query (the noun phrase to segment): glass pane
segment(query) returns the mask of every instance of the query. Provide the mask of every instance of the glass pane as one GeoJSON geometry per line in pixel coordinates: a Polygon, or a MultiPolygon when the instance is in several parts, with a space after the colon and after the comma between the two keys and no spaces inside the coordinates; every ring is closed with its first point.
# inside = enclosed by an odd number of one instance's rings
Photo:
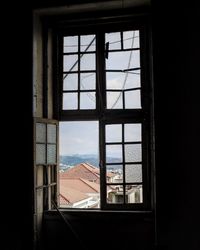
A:
{"type": "Polygon", "coordinates": [[[83,92],[85,93],[80,93],[80,109],[95,109],[96,107],[96,97],[95,92],[83,92]]]}
{"type": "Polygon", "coordinates": [[[121,109],[123,108],[122,97],[122,92],[120,91],[118,92],[107,92],[107,109],[121,109]]]}
{"type": "Polygon", "coordinates": [[[78,52],[78,36],[67,36],[69,37],[64,37],[63,42],[64,44],[64,48],[63,49],[64,53],[71,52],[78,52]]]}
{"type": "Polygon", "coordinates": [[[142,203],[143,201],[143,189],[142,185],[127,185],[126,188],[126,197],[125,199],[126,203],[142,203]]]}
{"type": "Polygon", "coordinates": [[[63,90],[77,90],[78,88],[78,74],[63,74],[63,90]]]}
{"type": "Polygon", "coordinates": [[[42,123],[36,123],[36,142],[38,142],[45,143],[46,141],[46,124],[42,123]]]}
{"type": "Polygon", "coordinates": [[[117,163],[122,162],[122,146],[120,145],[106,145],[106,162],[109,163],[117,163]]]}
{"type": "Polygon", "coordinates": [[[107,72],[106,75],[106,88],[109,89],[120,89],[118,90],[140,87],[140,70],[135,70],[137,71],[123,72],[107,72]]]}
{"type": "Polygon", "coordinates": [[[80,68],[81,72],[83,70],[95,70],[96,66],[96,63],[95,54],[83,54],[80,60],[80,68]]]}
{"type": "Polygon", "coordinates": [[[96,89],[96,74],[94,73],[81,73],[80,76],[80,89],[83,90],[91,90],[89,89],[93,90],[96,89]]]}
{"type": "Polygon", "coordinates": [[[126,91],[125,94],[125,108],[128,109],[141,109],[141,96],[140,92],[142,91],[139,90],[136,90],[132,91],[126,91]]]}
{"type": "Polygon", "coordinates": [[[78,109],[78,97],[77,93],[64,93],[63,96],[63,109],[66,110],[73,110],[78,109]]]}
{"type": "Polygon", "coordinates": [[[36,181],[36,185],[38,186],[42,186],[43,184],[43,166],[37,166],[36,171],[37,175],[36,173],[37,176],[36,181]]]}
{"type": "Polygon", "coordinates": [[[43,190],[45,189],[36,189],[36,193],[37,191],[36,196],[36,202],[37,206],[36,209],[37,213],[43,213],[44,212],[43,209],[43,199],[44,201],[43,194],[43,190]]]}
{"type": "Polygon", "coordinates": [[[122,142],[122,125],[120,124],[114,124],[110,125],[106,125],[106,142],[122,142]]]}
{"type": "Polygon", "coordinates": [[[69,72],[73,71],[77,71],[78,69],[78,55],[65,55],[63,58],[63,70],[65,71],[69,71],[69,72]]]}
{"type": "Polygon", "coordinates": [[[123,39],[124,45],[124,49],[137,48],[141,47],[140,46],[139,41],[139,30],[135,30],[137,31],[127,31],[123,32],[123,39]]]}
{"type": "Polygon", "coordinates": [[[36,164],[45,164],[46,162],[46,145],[44,144],[36,144],[36,164]]]}
{"type": "Polygon", "coordinates": [[[112,164],[114,165],[107,165],[106,168],[107,183],[122,183],[123,181],[123,166],[121,165],[116,165],[112,164]]]}
{"type": "Polygon", "coordinates": [[[129,145],[125,145],[125,162],[138,162],[142,161],[142,155],[141,144],[127,144],[129,145]]]}
{"type": "Polygon", "coordinates": [[[56,157],[56,145],[49,145],[48,143],[47,148],[47,163],[50,164],[55,164],[57,162],[56,157]]]}
{"type": "Polygon", "coordinates": [[[106,33],[105,35],[105,39],[106,43],[109,42],[109,50],[112,50],[121,49],[121,41],[120,32],[115,32],[113,33],[106,33]]]}
{"type": "Polygon", "coordinates": [[[96,40],[95,35],[82,35],[81,37],[80,35],[81,51],[81,52],[90,51],[95,51],[96,49],[96,40]]]}
{"type": "Polygon", "coordinates": [[[125,124],[125,142],[133,142],[142,141],[141,128],[141,124],[125,124]]]}
{"type": "Polygon", "coordinates": [[[119,203],[124,203],[123,187],[124,186],[118,185],[107,185],[107,203],[112,203],[114,204],[119,203]]]}
{"type": "Polygon", "coordinates": [[[47,142],[50,143],[56,143],[56,131],[57,133],[56,129],[56,125],[54,124],[47,124],[47,142]]]}
{"type": "Polygon", "coordinates": [[[125,179],[126,183],[135,182],[142,182],[142,165],[140,164],[134,164],[130,165],[125,165],[125,179]]]}
{"type": "Polygon", "coordinates": [[[107,60],[106,58],[106,69],[109,70],[127,70],[131,68],[136,68],[140,67],[140,55],[139,50],[135,50],[137,51],[130,51],[114,52],[110,52],[108,58],[107,60]]]}
{"type": "Polygon", "coordinates": [[[51,166],[51,183],[56,182],[57,176],[57,171],[56,166],[51,166]]]}

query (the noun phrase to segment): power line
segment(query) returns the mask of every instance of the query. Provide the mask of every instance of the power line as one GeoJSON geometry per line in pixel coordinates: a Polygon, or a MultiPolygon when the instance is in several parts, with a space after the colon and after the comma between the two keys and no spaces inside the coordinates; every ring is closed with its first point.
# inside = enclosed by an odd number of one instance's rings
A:
{"type": "MultiPolygon", "coordinates": [[[[112,110],[114,108],[122,94],[122,91],[121,91],[119,95],[114,103],[111,108],[112,110]]],[[[125,72],[126,73],[122,87],[122,90],[124,89],[128,76],[128,74],[129,73],[125,72]]],[[[131,67],[130,66],[132,56],[132,52],[131,50],[130,54],[127,68],[131,67]]],[[[135,36],[134,38],[135,31],[133,31],[133,34],[131,47],[132,49],[134,44],[134,40],[135,36]]]]}

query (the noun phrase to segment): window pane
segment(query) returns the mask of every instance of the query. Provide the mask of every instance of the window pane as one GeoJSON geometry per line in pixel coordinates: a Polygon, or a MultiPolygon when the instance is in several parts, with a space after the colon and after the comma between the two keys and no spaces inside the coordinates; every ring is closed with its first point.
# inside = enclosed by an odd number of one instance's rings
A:
{"type": "Polygon", "coordinates": [[[83,90],[92,90],[96,89],[96,73],[81,73],[80,76],[80,89],[83,90]]]}
{"type": "Polygon", "coordinates": [[[75,122],[60,122],[59,125],[60,137],[59,135],[60,163],[60,207],[81,208],[99,208],[100,204],[100,181],[99,158],[98,145],[99,147],[99,129],[97,121],[79,121],[75,122]]]}
{"type": "Polygon", "coordinates": [[[78,36],[67,36],[69,37],[64,37],[64,47],[63,49],[64,53],[71,52],[78,52],[78,36]]]}
{"type": "Polygon", "coordinates": [[[140,47],[139,42],[139,31],[137,30],[135,31],[127,31],[123,32],[123,33],[124,49],[137,48],[139,48],[140,47]]]}
{"type": "Polygon", "coordinates": [[[129,145],[125,145],[125,162],[138,162],[142,161],[142,157],[141,144],[127,144],[129,145]]]}
{"type": "Polygon", "coordinates": [[[125,179],[126,183],[137,182],[142,182],[142,165],[140,164],[134,164],[130,165],[125,165],[125,179]]]}
{"type": "Polygon", "coordinates": [[[43,184],[43,168],[45,167],[41,166],[37,166],[36,171],[37,178],[36,179],[36,185],[38,186],[42,186],[43,184]]]}
{"type": "Polygon", "coordinates": [[[140,79],[140,70],[135,70],[137,71],[123,72],[122,73],[116,72],[107,72],[106,75],[106,88],[109,89],[120,89],[118,90],[134,88],[139,87],[141,86],[140,79]]]}
{"type": "Polygon", "coordinates": [[[122,183],[123,181],[123,166],[121,165],[116,165],[112,164],[114,165],[107,165],[106,167],[106,171],[107,183],[122,183]]]}
{"type": "Polygon", "coordinates": [[[47,124],[47,142],[50,143],[56,143],[56,125],[52,124],[47,124]]]}
{"type": "Polygon", "coordinates": [[[110,50],[121,49],[121,41],[120,32],[116,32],[112,33],[106,33],[105,35],[105,39],[106,43],[109,42],[109,47],[108,49],[110,50]]]}
{"type": "Polygon", "coordinates": [[[65,71],[69,71],[69,72],[73,71],[77,71],[78,69],[78,55],[65,55],[63,58],[63,70],[65,71]]]}
{"type": "Polygon", "coordinates": [[[106,162],[109,163],[115,163],[122,162],[122,146],[120,145],[106,145],[106,162]]]}
{"type": "Polygon", "coordinates": [[[107,92],[107,109],[121,109],[123,108],[122,97],[122,92],[120,91],[118,92],[107,92]]]}
{"type": "Polygon", "coordinates": [[[122,142],[122,125],[120,124],[114,124],[110,125],[106,125],[106,142],[122,142]]]}
{"type": "Polygon", "coordinates": [[[81,51],[81,52],[90,51],[95,51],[96,49],[96,40],[95,35],[82,35],[81,37],[80,35],[81,51]]]}
{"type": "Polygon", "coordinates": [[[36,123],[36,142],[38,142],[45,143],[46,141],[46,124],[42,123],[36,123]]]}
{"type": "Polygon", "coordinates": [[[108,58],[107,60],[106,58],[106,69],[109,70],[127,70],[131,68],[136,68],[140,67],[140,55],[139,50],[135,50],[137,51],[130,51],[114,52],[110,52],[108,58]]]}
{"type": "Polygon", "coordinates": [[[80,109],[95,109],[96,107],[96,97],[95,92],[83,92],[85,93],[80,93],[80,109]]]}
{"type": "Polygon", "coordinates": [[[63,83],[63,90],[77,90],[78,88],[78,74],[64,74],[63,77],[64,81],[63,79],[64,82],[63,83]]]}
{"type": "Polygon", "coordinates": [[[142,140],[141,129],[141,124],[125,124],[125,142],[132,142],[130,141],[135,142],[140,141],[142,140]]]}
{"type": "Polygon", "coordinates": [[[47,145],[47,163],[50,164],[55,164],[57,162],[56,159],[56,145],[47,145]]]}
{"type": "Polygon", "coordinates": [[[63,96],[63,109],[66,110],[73,110],[78,109],[78,97],[77,93],[64,93],[63,96]]]}
{"type": "Polygon", "coordinates": [[[46,162],[46,145],[44,144],[36,144],[36,164],[45,164],[46,162]]]}
{"type": "Polygon", "coordinates": [[[128,109],[141,109],[141,96],[140,92],[142,91],[138,90],[135,90],[133,91],[125,91],[125,108],[128,109]]]}
{"type": "Polygon", "coordinates": [[[124,203],[123,187],[124,186],[118,185],[107,185],[107,203],[112,203],[114,204],[119,203],[124,203]]]}
{"type": "Polygon", "coordinates": [[[142,185],[127,185],[126,188],[126,200],[125,198],[126,203],[142,203],[143,201],[143,190],[142,185]]]}
{"type": "Polygon", "coordinates": [[[83,55],[80,60],[80,70],[95,70],[96,67],[95,54],[83,54],[83,55]]]}

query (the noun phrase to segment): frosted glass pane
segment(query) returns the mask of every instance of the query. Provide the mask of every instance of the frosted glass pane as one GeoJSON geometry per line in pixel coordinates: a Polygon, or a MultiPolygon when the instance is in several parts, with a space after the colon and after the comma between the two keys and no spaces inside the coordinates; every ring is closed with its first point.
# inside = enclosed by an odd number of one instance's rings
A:
{"type": "Polygon", "coordinates": [[[80,38],[81,52],[90,51],[95,51],[96,49],[96,40],[95,35],[82,35],[80,38]]]}
{"type": "Polygon", "coordinates": [[[140,46],[139,41],[139,30],[135,30],[137,31],[127,31],[123,32],[123,39],[124,45],[124,49],[137,48],[141,47],[140,46]]]}
{"type": "Polygon", "coordinates": [[[80,70],[95,70],[96,66],[96,59],[95,54],[83,54],[82,58],[81,56],[80,65],[80,70]]]}
{"type": "Polygon", "coordinates": [[[142,182],[142,165],[140,164],[135,164],[130,165],[125,165],[125,180],[127,183],[134,182],[142,182]]]}
{"type": "Polygon", "coordinates": [[[36,123],[36,142],[38,142],[45,143],[46,141],[46,124],[42,123],[36,123]]]}
{"type": "Polygon", "coordinates": [[[63,96],[63,109],[66,110],[73,110],[78,109],[78,97],[77,93],[64,93],[63,96]]]}
{"type": "Polygon", "coordinates": [[[63,77],[64,80],[63,85],[63,90],[78,90],[78,74],[64,74],[63,77]]]}
{"type": "Polygon", "coordinates": [[[106,75],[106,88],[109,89],[120,89],[118,90],[134,88],[139,87],[141,86],[140,77],[140,70],[135,70],[137,71],[123,72],[122,73],[116,72],[107,72],[106,75]]]}
{"type": "Polygon", "coordinates": [[[126,196],[125,201],[125,202],[130,204],[131,203],[142,203],[143,201],[143,186],[141,185],[127,185],[125,189],[126,196]]]}
{"type": "Polygon", "coordinates": [[[106,58],[106,69],[109,70],[127,70],[131,68],[136,68],[140,67],[140,52],[136,50],[137,51],[132,51],[114,52],[110,52],[108,58],[107,60],[106,58]]]}
{"type": "Polygon", "coordinates": [[[142,139],[141,128],[141,124],[125,124],[125,142],[134,142],[141,141],[142,139]]]}
{"type": "Polygon", "coordinates": [[[78,52],[78,36],[67,36],[69,37],[64,37],[63,40],[63,51],[64,53],[71,52],[78,52]]]}
{"type": "Polygon", "coordinates": [[[95,90],[96,88],[96,74],[94,73],[84,73],[80,74],[80,89],[83,90],[95,90]]]}
{"type": "Polygon", "coordinates": [[[128,109],[141,109],[141,97],[140,90],[136,90],[132,91],[126,91],[125,94],[125,108],[128,109]]]}
{"type": "Polygon", "coordinates": [[[122,97],[122,92],[120,91],[118,92],[107,92],[107,109],[121,109],[123,108],[122,97]]]}
{"type": "Polygon", "coordinates": [[[138,162],[142,161],[142,155],[141,144],[127,144],[129,145],[125,145],[125,162],[138,162]]]}
{"type": "Polygon", "coordinates": [[[122,142],[122,125],[120,124],[114,124],[110,125],[106,125],[106,142],[122,142]]]}
{"type": "Polygon", "coordinates": [[[106,148],[106,162],[109,163],[117,163],[122,162],[122,146],[120,145],[107,145],[106,148]]]}
{"type": "Polygon", "coordinates": [[[56,145],[47,145],[47,163],[50,164],[55,164],[56,162],[56,145]]]}
{"type": "Polygon", "coordinates": [[[80,109],[95,109],[96,107],[96,97],[95,92],[83,92],[85,93],[80,93],[80,109]]]}
{"type": "Polygon", "coordinates": [[[69,72],[73,71],[77,71],[78,69],[78,55],[65,55],[63,58],[63,70],[65,71],[69,71],[69,72]]]}
{"type": "Polygon", "coordinates": [[[44,144],[36,144],[36,164],[45,164],[46,162],[46,145],[44,144]]]}
{"type": "Polygon", "coordinates": [[[113,33],[106,33],[105,35],[105,39],[106,43],[109,42],[109,50],[112,50],[121,49],[121,39],[120,32],[115,32],[113,33]]]}
{"type": "Polygon", "coordinates": [[[48,124],[47,127],[47,142],[50,143],[56,143],[56,125],[54,124],[48,124]]]}
{"type": "Polygon", "coordinates": [[[120,203],[124,203],[123,187],[124,186],[118,185],[107,185],[107,195],[108,193],[107,199],[107,203],[114,203],[112,204],[120,203]]]}

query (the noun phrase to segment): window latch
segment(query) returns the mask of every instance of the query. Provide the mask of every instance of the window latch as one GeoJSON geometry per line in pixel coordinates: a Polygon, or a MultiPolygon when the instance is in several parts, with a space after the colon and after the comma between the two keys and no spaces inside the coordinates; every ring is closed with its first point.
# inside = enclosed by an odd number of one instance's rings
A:
{"type": "Polygon", "coordinates": [[[105,54],[105,58],[108,59],[108,55],[109,47],[109,42],[106,43],[105,54]]]}

